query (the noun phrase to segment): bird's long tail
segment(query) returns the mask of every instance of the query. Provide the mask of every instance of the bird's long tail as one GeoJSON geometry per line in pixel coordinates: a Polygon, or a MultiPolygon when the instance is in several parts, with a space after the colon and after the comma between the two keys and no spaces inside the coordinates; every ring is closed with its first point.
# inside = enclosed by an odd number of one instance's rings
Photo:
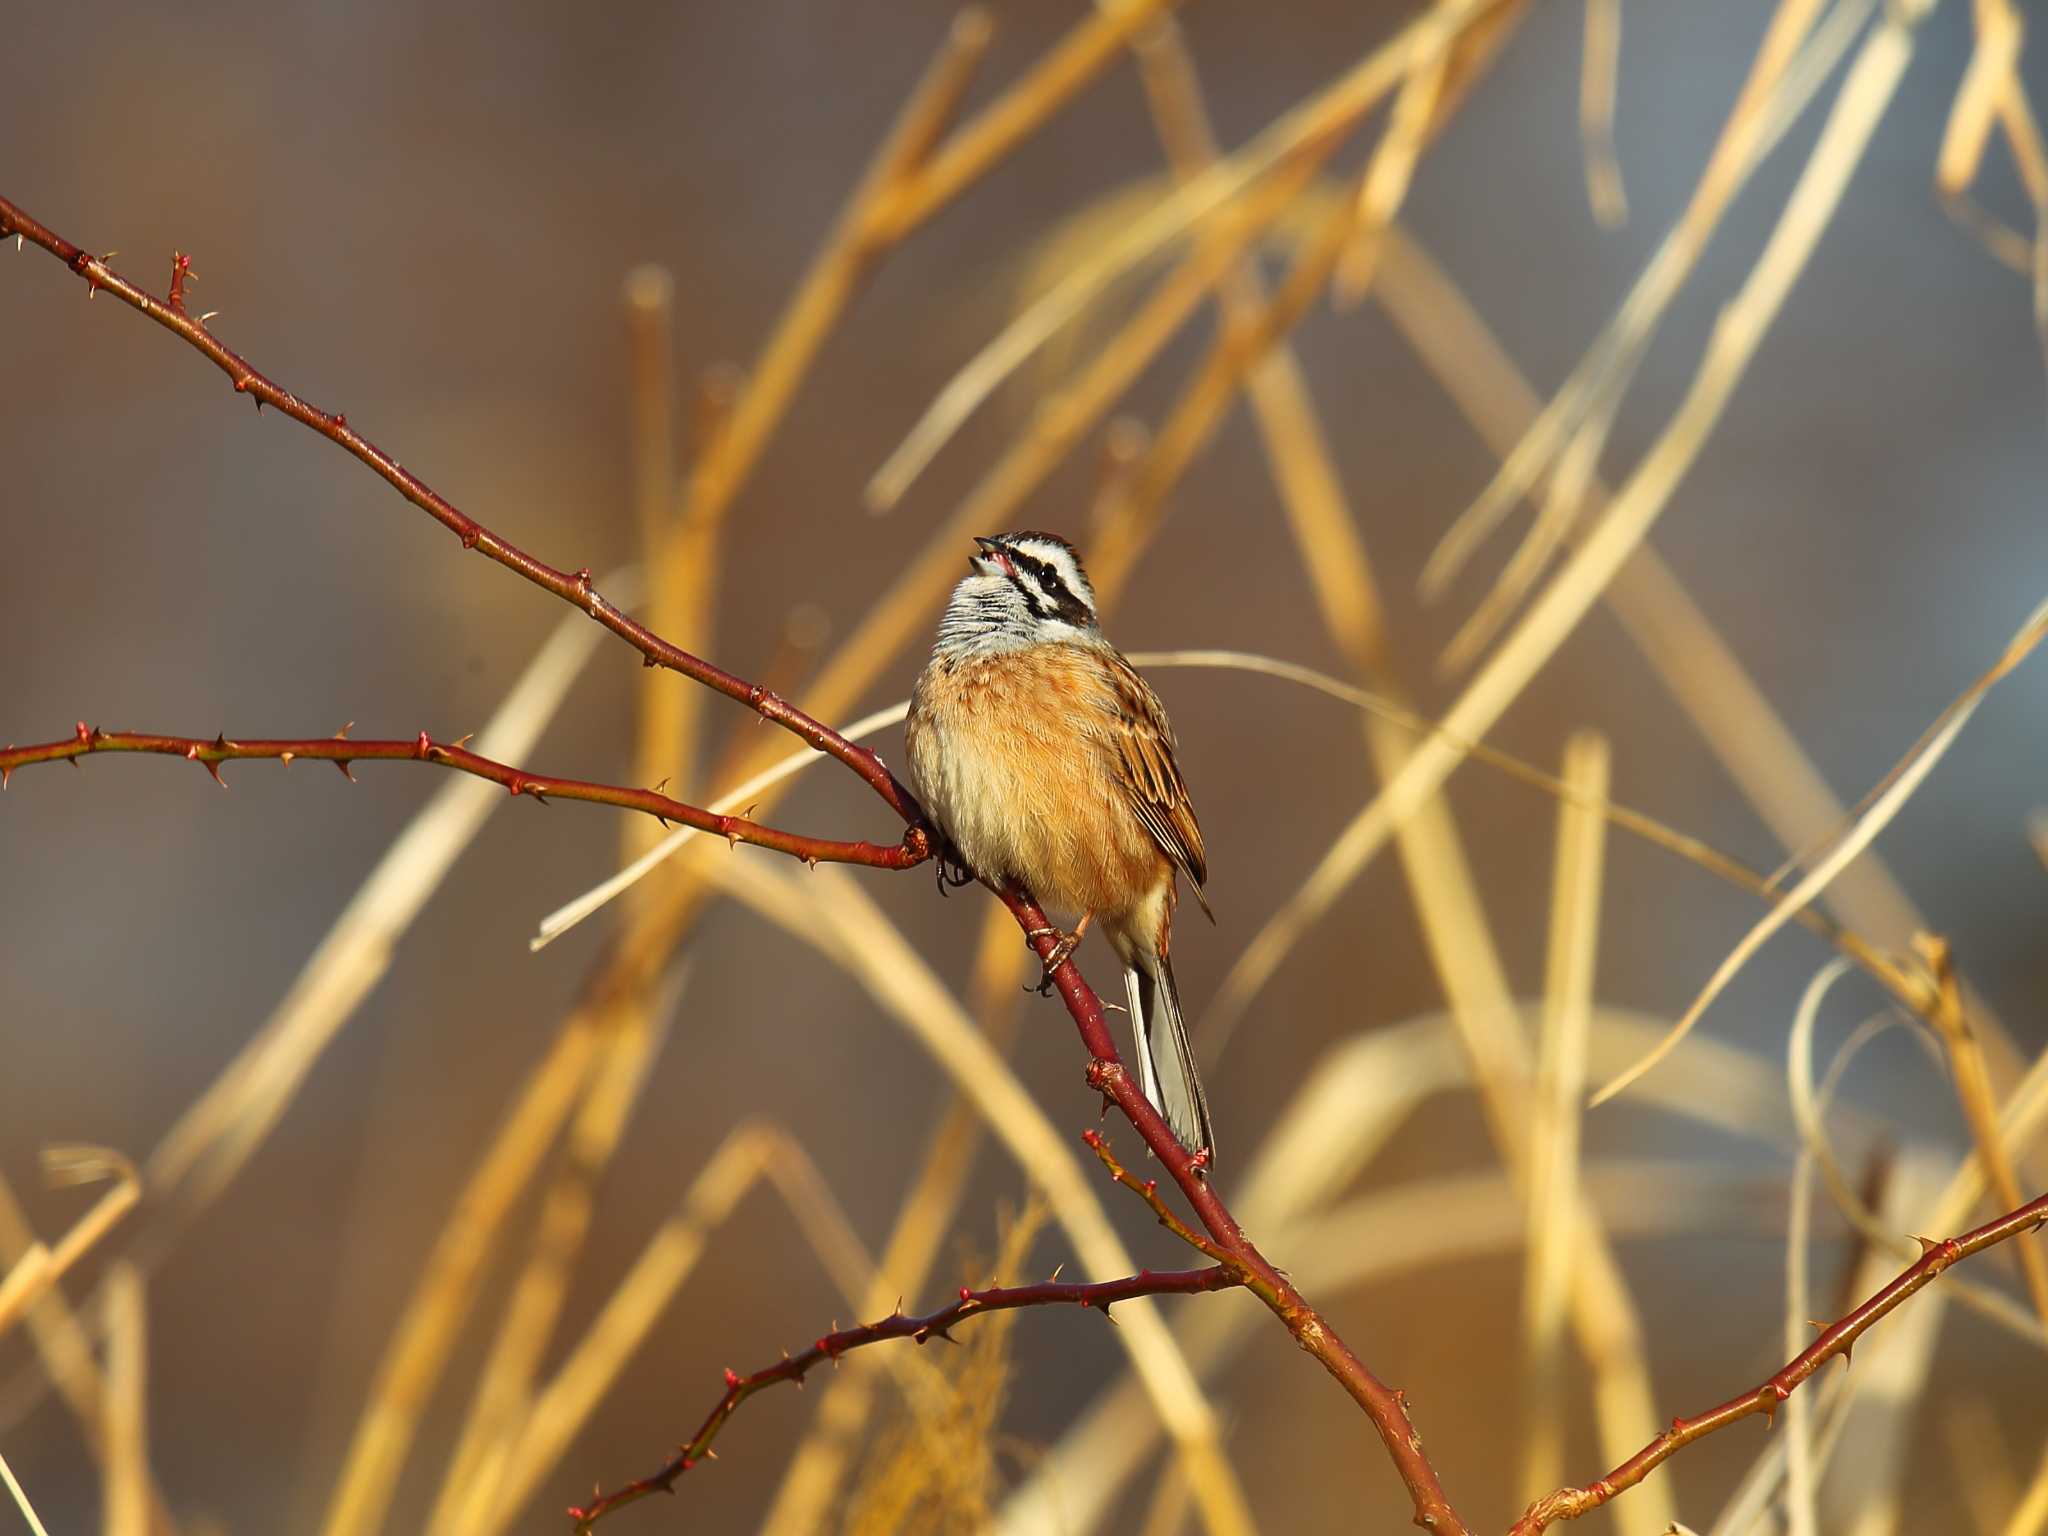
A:
{"type": "Polygon", "coordinates": [[[1181,1010],[1170,962],[1162,955],[1142,954],[1124,972],[1143,1091],[1190,1153],[1208,1152],[1213,1169],[1214,1142],[1208,1109],[1181,1010]]]}

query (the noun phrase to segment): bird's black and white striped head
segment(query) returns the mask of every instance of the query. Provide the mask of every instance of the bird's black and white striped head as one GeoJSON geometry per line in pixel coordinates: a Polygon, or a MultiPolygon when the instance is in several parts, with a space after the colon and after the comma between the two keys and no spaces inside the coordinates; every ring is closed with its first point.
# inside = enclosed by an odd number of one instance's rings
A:
{"type": "Polygon", "coordinates": [[[978,551],[969,561],[973,573],[956,587],[940,626],[937,649],[944,655],[990,654],[1037,644],[1101,641],[1093,590],[1072,544],[1055,534],[1029,531],[977,538],[978,551]]]}

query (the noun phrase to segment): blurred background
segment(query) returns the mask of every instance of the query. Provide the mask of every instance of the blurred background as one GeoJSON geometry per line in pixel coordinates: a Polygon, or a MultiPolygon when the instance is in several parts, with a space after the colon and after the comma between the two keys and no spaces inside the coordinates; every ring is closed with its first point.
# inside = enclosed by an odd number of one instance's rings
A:
{"type": "MultiPolygon", "coordinates": [[[[635,559],[633,384],[621,294],[628,270],[656,262],[673,273],[677,439],[709,370],[747,368],[956,14],[938,4],[37,7],[0,60],[0,194],[160,292],[173,248],[190,253],[215,334],[285,385],[354,424],[459,506],[555,566],[606,571],[635,559]]],[[[566,610],[482,561],[326,442],[253,410],[197,355],[34,251],[0,257],[0,739],[42,742],[96,726],[227,735],[443,736],[479,728],[566,610]]],[[[1943,213],[1935,157],[1973,46],[1972,10],[1939,6],[1916,32],[1903,79],[1808,267],[1650,539],[1829,785],[1852,805],[2020,627],[2048,571],[2042,354],[2028,284],[1943,213]]],[[[145,1204],[64,1282],[93,1320],[98,1281],[125,1251],[148,1257],[147,1451],[168,1510],[188,1530],[318,1530],[409,1296],[512,1100],[595,969],[616,912],[531,955],[542,914],[613,870],[622,836],[613,811],[570,803],[497,809],[246,1168],[153,1251],[145,1204]]],[[[444,786],[416,767],[230,764],[227,794],[175,760],[106,758],[21,772],[0,804],[0,1168],[31,1225],[54,1241],[91,1196],[44,1187],[39,1149],[88,1142],[143,1160],[252,1037],[394,836],[444,786]]],[[[1114,334],[1145,288],[1119,288],[962,428],[886,517],[863,487],[944,383],[1101,227],[1106,200],[1163,193],[1163,158],[1139,75],[1121,52],[1025,142],[878,263],[826,341],[724,522],[709,656],[797,694],[1026,426],[1034,403],[1114,334]]],[[[1589,208],[1578,123],[1585,11],[1531,6],[1416,168],[1400,218],[1546,398],[1572,371],[1689,201],[1775,8],[1641,0],[1622,11],[1614,128],[1628,217],[1604,229],[1589,208]]],[[[736,1125],[779,1123],[809,1152],[854,1232],[878,1251],[952,1091],[932,1060],[826,955],[729,902],[712,902],[686,936],[695,961],[636,1110],[593,1181],[588,1235],[539,1368],[546,1375],[736,1125]]],[[[1741,1052],[1732,1105],[1683,1113],[1686,1058],[1584,1120],[1588,1167],[1667,1158],[1721,1181],[1695,1226],[1644,1227],[1623,1202],[1614,1247],[1646,1336],[1658,1413],[1690,1412],[1754,1384],[1784,1358],[1786,1201],[1799,1139],[1785,1098],[1784,1041],[1802,990],[1829,948],[1803,930],[1774,940],[1700,1026],[1708,1044],[1741,1052]]],[[[1317,299],[1291,338],[1383,598],[1386,655],[1412,703],[1429,715],[1460,690],[1436,663],[1529,524],[1526,508],[1439,601],[1417,582],[1430,552],[1500,462],[1388,314],[1317,299]]],[[[1348,706],[1268,677],[1158,671],[1202,816],[1217,926],[1182,922],[1177,969],[1198,1020],[1244,946],[1298,886],[1379,781],[1348,706]]],[[[2038,661],[2003,682],[1876,848],[2009,1050],[1997,1085],[2046,1043],[2048,876],[2028,816],[2047,804],[2038,661]]],[[[563,1505],[652,1469],[716,1395],[717,1371],[765,1365],[853,1312],[795,1222],[765,1189],[744,1199],[602,1401],[510,1517],[519,1530],[565,1529],[563,1505]]],[[[1373,1244],[1393,1271],[1317,1298],[1360,1354],[1407,1391],[1449,1487],[1478,1528],[1506,1525],[1521,1486],[1523,1261],[1515,1232],[1435,1253],[1427,1216],[1373,1244]]],[[[1241,400],[1176,484],[1109,627],[1124,648],[1233,647],[1356,678],[1324,623],[1257,431],[1241,400]]],[[[1210,1069],[1223,1187],[1250,1167],[1326,1053],[1446,1005],[1407,881],[1391,849],[1290,950],[1210,1069]]],[[[1612,746],[1612,796],[1768,871],[1790,851],[1606,605],[1595,606],[1487,738],[1557,771],[1568,737],[1602,732],[1612,746]]],[[[1958,1307],[1941,1314],[1876,1501],[1832,1487],[1826,1529],[2001,1530],[2048,1437],[2041,1355],[1958,1307]]],[[[1263,1530],[1394,1529],[1404,1496],[1363,1422],[1267,1319],[1211,1377],[1225,1448],[1263,1530]]],[[[1602,1006],[1671,1019],[1765,906],[1660,850],[1611,832],[1602,869],[1594,995],[1602,1006]]],[[[1397,32],[1407,6],[1188,2],[1174,13],[1218,137],[1232,149],[1397,32]]],[[[1623,398],[1601,464],[1619,485],[1662,431],[1812,151],[1843,73],[1831,74],[1720,222],[1623,398]]],[[[1446,791],[1511,989],[1540,998],[1551,917],[1557,804],[1479,764],[1446,791]]],[[[1847,1173],[1881,1204],[1916,1167],[1937,1183],[1970,1147],[1944,1067],[1895,1030],[1861,1057],[1842,1088],[1847,1173]]],[[[386,1515],[364,1529],[426,1529],[498,1321],[540,1218],[548,1168],[510,1206],[442,1371],[422,1391],[386,1515]]],[[[990,1506],[1126,1368],[1097,1320],[1024,1314],[1007,1333],[990,1506]]],[[[0,1341],[0,1446],[53,1532],[101,1519],[103,1495],[78,1424],[21,1329],[0,1341]]],[[[624,1510],[606,1528],[740,1530],[760,1525],[819,1394],[753,1400],[673,1502],[624,1510]]],[[[602,645],[523,759],[542,772],[630,781],[642,669],[622,645],[602,645]]],[[[1469,1090],[1435,1091],[1336,1195],[1434,1185],[1502,1166],[1469,1090]]],[[[1028,1190],[1013,1161],[982,1151],[914,1310],[983,1278],[1028,1190]]],[[[966,996],[988,899],[934,900],[928,875],[851,874],[947,984],[966,996]]],[[[1018,1075],[1066,1137],[1096,1122],[1064,1010],[1023,998],[1009,1052],[1018,1075]]],[[[990,6],[995,31],[965,114],[996,99],[1088,15],[1081,4],[990,6]]],[[[1108,429],[1095,427],[1016,512],[1089,545],[1108,429]]],[[[1700,1531],[1766,1441],[1736,1426],[1656,1475],[1700,1531]]],[[[888,814],[849,776],[807,774],[771,815],[837,837],[894,835],[888,814]]],[[[1200,306],[1114,413],[1157,427],[1215,334],[1200,306]]],[[[1810,1248],[1816,1316],[1848,1301],[1863,1244],[1823,1201],[1810,1248]]],[[[1608,1465],[1574,1351],[1561,1471],[1583,1482],[1608,1465]]],[[[903,696],[921,664],[935,604],[842,719],[903,696]]],[[[2022,179],[1995,144],[1973,195],[2022,231],[2032,226],[2022,179]]],[[[1110,1500],[1100,1529],[1197,1528],[1149,1515],[1157,1454],[1110,1500]]],[[[1134,1200],[1106,1207],[1142,1264],[1185,1262],[1134,1200]]],[[[709,700],[705,762],[762,742],[740,709],[709,700]]],[[[1331,161],[1323,211],[1351,195],[1384,108],[1331,161]]],[[[1825,1051],[1885,995],[1852,977],[1820,1025],[1825,1051]]],[[[1970,1266],[1977,1282],[2023,1295],[2010,1254],[1970,1266]]],[[[1074,1257],[1057,1226],[1028,1250],[1031,1275],[1074,1257]]],[[[1294,261],[1294,214],[1259,258],[1271,276],[1294,261]]],[[[711,792],[706,769],[678,763],[671,787],[711,792]]],[[[2048,73],[2030,45],[2021,76],[2038,100],[2048,73]]],[[[1246,1298],[1169,1302],[1169,1320],[1246,1298]]]]}

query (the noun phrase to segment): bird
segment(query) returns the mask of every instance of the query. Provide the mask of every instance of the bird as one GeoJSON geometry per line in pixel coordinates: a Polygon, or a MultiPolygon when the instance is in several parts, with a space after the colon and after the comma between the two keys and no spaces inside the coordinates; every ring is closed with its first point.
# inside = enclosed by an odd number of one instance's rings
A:
{"type": "Polygon", "coordinates": [[[1054,533],[1026,531],[976,538],[968,576],[955,587],[940,622],[932,655],[915,685],[905,727],[910,782],[955,864],[999,890],[1015,884],[1056,914],[1079,913],[1074,930],[1038,929],[1027,937],[1055,936],[1040,988],[1095,924],[1121,960],[1143,1092],[1201,1168],[1214,1167],[1214,1135],[1170,961],[1171,928],[1182,876],[1212,923],[1203,837],[1180,769],[1172,727],[1154,690],[1101,632],[1093,589],[1074,545],[1054,533]]]}

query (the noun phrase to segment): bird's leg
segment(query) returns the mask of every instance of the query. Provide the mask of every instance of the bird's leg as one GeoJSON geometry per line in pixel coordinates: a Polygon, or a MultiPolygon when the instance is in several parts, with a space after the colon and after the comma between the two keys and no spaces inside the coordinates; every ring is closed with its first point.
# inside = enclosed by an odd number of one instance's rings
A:
{"type": "Polygon", "coordinates": [[[1056,940],[1054,947],[1042,960],[1043,968],[1040,982],[1035,986],[1028,986],[1023,990],[1036,992],[1042,996],[1048,994],[1054,986],[1053,973],[1067,960],[1082,941],[1093,914],[1089,912],[1083,914],[1075,930],[1070,933],[1051,926],[1029,930],[1026,936],[1027,947],[1038,937],[1050,937],[1056,940]]]}
{"type": "Polygon", "coordinates": [[[974,883],[975,877],[953,846],[934,830],[936,853],[934,863],[939,894],[943,897],[949,895],[950,891],[974,883]]]}

